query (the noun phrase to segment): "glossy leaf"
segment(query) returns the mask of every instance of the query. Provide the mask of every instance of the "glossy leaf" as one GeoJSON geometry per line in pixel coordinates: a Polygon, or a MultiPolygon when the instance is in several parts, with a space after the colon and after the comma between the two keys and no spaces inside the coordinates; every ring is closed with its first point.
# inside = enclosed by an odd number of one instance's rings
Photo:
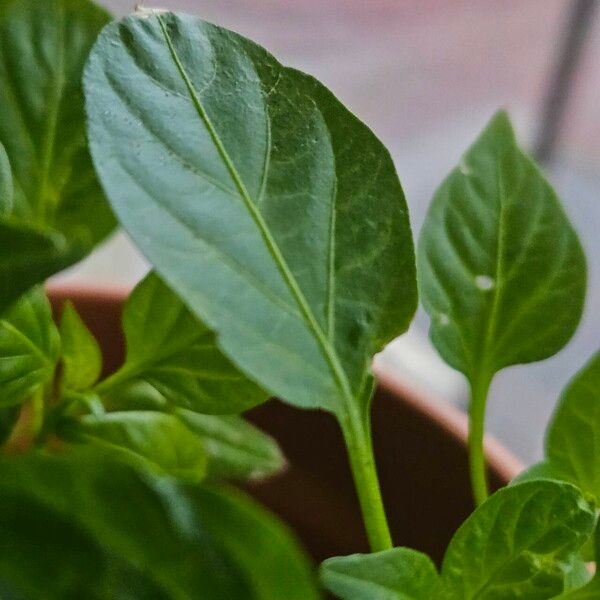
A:
{"type": "Polygon", "coordinates": [[[449,600],[490,600],[500,598],[526,598],[530,600],[546,600],[563,591],[571,557],[585,542],[593,530],[595,515],[576,488],[566,483],[547,481],[532,481],[502,489],[475,511],[456,533],[447,550],[442,567],[443,597],[449,600]]]}
{"type": "Polygon", "coordinates": [[[275,440],[238,416],[224,416],[204,415],[190,411],[179,409],[174,413],[188,428],[200,437],[208,456],[208,475],[209,479],[235,478],[261,478],[279,471],[285,466],[285,459],[275,440]]]}
{"type": "Polygon", "coordinates": [[[62,351],[61,356],[63,366],[62,377],[62,384],[66,389],[78,391],[87,389],[96,382],[102,370],[102,355],[98,343],[79,315],[71,302],[67,302],[63,307],[60,326],[61,346],[62,351]]]}
{"type": "Polygon", "coordinates": [[[546,441],[546,459],[556,476],[574,484],[593,499],[597,506],[600,506],[600,454],[598,450],[600,446],[600,353],[597,353],[581,372],[576,375],[563,394],[558,407],[548,429],[546,441]]]}
{"type": "Polygon", "coordinates": [[[8,406],[20,403],[30,398],[37,389],[52,380],[60,348],[60,342],[58,332],[53,322],[50,304],[41,289],[35,289],[15,303],[0,322],[0,406],[8,406]]]}
{"type": "Polygon", "coordinates": [[[236,34],[184,14],[145,14],[129,17],[104,29],[92,53],[85,77],[90,146],[99,177],[120,220],[157,271],[213,331],[224,353],[271,392],[300,407],[319,407],[339,413],[354,410],[363,398],[372,356],[407,328],[416,307],[416,292],[413,248],[405,199],[388,152],[368,128],[347,111],[331,93],[313,78],[284,66],[259,46],[236,34]]]}
{"type": "Polygon", "coordinates": [[[395,548],[388,551],[365,555],[360,554],[344,557],[337,557],[325,561],[321,568],[321,580],[326,588],[342,600],[429,600],[440,597],[441,589],[439,576],[433,563],[425,554],[406,548],[395,548]]]}
{"type": "Polygon", "coordinates": [[[8,157],[0,149],[0,312],[33,285],[79,260],[113,229],[115,222],[95,176],[86,142],[81,80],[83,67],[91,46],[108,17],[105,12],[87,0],[5,0],[0,6],[0,144],[4,145],[8,157]]]}
{"type": "Polygon", "coordinates": [[[191,492],[196,507],[201,516],[209,534],[221,540],[224,546],[247,581],[252,592],[248,597],[257,600],[317,600],[322,597],[317,588],[311,565],[306,556],[292,536],[290,531],[279,521],[247,497],[237,492],[227,492],[213,488],[195,490],[191,492]]]}
{"type": "Polygon", "coordinates": [[[120,458],[143,466],[161,474],[166,474],[193,483],[197,483],[202,480],[206,472],[207,462],[207,454],[201,439],[193,433],[176,417],[164,413],[145,411],[127,411],[85,416],[78,419],[71,419],[62,425],[62,434],[69,439],[99,447],[115,454],[120,458]]]}
{"type": "Polygon", "coordinates": [[[431,318],[431,339],[446,361],[472,379],[483,371],[490,376],[505,366],[541,360],[553,355],[565,345],[577,327],[583,308],[586,284],[586,263],[579,241],[554,192],[532,160],[519,149],[506,113],[497,114],[435,194],[420,236],[419,255],[420,290],[424,305],[431,318]]]}
{"type": "MultiPolygon", "coordinates": [[[[177,296],[155,274],[150,274],[135,289],[126,303],[123,315],[123,324],[127,349],[125,364],[119,372],[98,386],[98,391],[105,394],[112,388],[136,381],[148,382],[171,403],[180,406],[205,413],[232,413],[241,412],[265,401],[267,397],[265,393],[236,369],[218,349],[214,334],[193,316],[177,296]]],[[[118,393],[113,391],[114,400],[118,403],[118,393]]]]}

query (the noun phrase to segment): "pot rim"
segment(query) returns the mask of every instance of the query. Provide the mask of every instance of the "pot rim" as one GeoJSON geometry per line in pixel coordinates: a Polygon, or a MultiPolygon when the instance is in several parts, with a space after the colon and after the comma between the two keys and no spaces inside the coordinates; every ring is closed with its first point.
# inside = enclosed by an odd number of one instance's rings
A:
{"type": "MultiPolygon", "coordinates": [[[[403,378],[390,369],[375,361],[373,368],[378,384],[418,412],[426,416],[451,437],[457,440],[463,445],[467,444],[469,424],[467,414],[459,409],[443,398],[422,389],[408,379],[403,378]]],[[[124,302],[134,286],[119,284],[104,285],[81,283],[59,283],[50,283],[46,288],[49,295],[59,299],[97,299],[103,302],[124,302]]],[[[509,450],[492,435],[485,434],[485,454],[489,467],[501,476],[506,481],[510,481],[524,469],[523,463],[509,450]]]]}

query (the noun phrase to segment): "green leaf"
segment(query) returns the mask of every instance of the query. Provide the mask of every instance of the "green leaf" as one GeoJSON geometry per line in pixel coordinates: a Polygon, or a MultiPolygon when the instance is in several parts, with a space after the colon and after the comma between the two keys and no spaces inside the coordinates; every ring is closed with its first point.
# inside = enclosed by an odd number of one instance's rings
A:
{"type": "Polygon", "coordinates": [[[204,415],[179,408],[174,413],[189,429],[199,436],[209,457],[207,475],[210,479],[237,478],[260,478],[279,472],[285,465],[285,459],[276,441],[272,438],[240,417],[236,416],[224,416],[204,415]]]}
{"type": "Polygon", "coordinates": [[[563,394],[557,409],[547,431],[546,444],[546,457],[557,478],[573,483],[595,502],[596,506],[600,506],[600,454],[597,450],[600,446],[600,353],[597,353],[591,360],[573,379],[563,394]]]}
{"type": "Polygon", "coordinates": [[[30,398],[39,387],[48,384],[54,378],[54,372],[60,349],[60,341],[58,332],[53,322],[50,304],[41,289],[35,289],[19,300],[4,316],[0,322],[0,406],[8,406],[20,403],[30,398]]]}
{"type": "Polygon", "coordinates": [[[491,375],[506,366],[540,360],[553,355],[570,339],[581,317],[586,287],[586,263],[579,241],[554,192],[532,160],[518,147],[507,114],[499,112],[437,191],[420,235],[418,258],[421,294],[424,306],[431,318],[431,339],[445,360],[472,380],[482,372],[491,375]]]}
{"type": "Polygon", "coordinates": [[[321,580],[327,589],[343,600],[429,600],[440,597],[441,590],[439,576],[433,563],[425,554],[406,548],[395,548],[390,550],[373,554],[363,555],[359,554],[345,557],[338,557],[327,560],[321,565],[321,580]]]}
{"type": "MultiPolygon", "coordinates": [[[[95,589],[119,589],[124,572],[132,571],[148,581],[152,588],[163,591],[161,595],[139,596],[140,600],[171,599],[192,600],[201,596],[213,600],[248,600],[252,598],[249,586],[221,542],[207,533],[203,518],[187,495],[168,480],[157,480],[121,464],[109,460],[97,449],[91,452],[74,452],[59,457],[32,453],[20,458],[0,459],[0,529],[0,579],[37,600],[60,600],[80,598],[96,598],[95,589]]],[[[107,593],[102,597],[113,600],[115,596],[107,593]]]]}
{"type": "Polygon", "coordinates": [[[314,78],[282,65],[266,51],[243,37],[191,16],[163,13],[132,16],[105,28],[93,50],[84,76],[91,152],[103,186],[123,225],[164,280],[217,335],[218,345],[238,366],[272,393],[299,407],[322,408],[339,413],[357,412],[364,399],[372,356],[407,328],[416,306],[414,254],[405,199],[389,154],[377,138],[314,78]]]}
{"type": "Polygon", "coordinates": [[[574,590],[569,591],[556,597],[559,600],[597,600],[600,596],[600,571],[598,571],[598,565],[600,562],[600,528],[596,527],[595,544],[596,566],[596,572],[593,578],[584,586],[574,590]]]}
{"type": "Polygon", "coordinates": [[[77,391],[84,390],[94,384],[100,375],[102,368],[102,355],[98,343],[79,315],[71,302],[67,302],[63,307],[60,328],[62,354],[61,355],[63,365],[62,382],[64,388],[77,391]]]}
{"type": "MultiPolygon", "coordinates": [[[[125,363],[120,371],[100,384],[97,389],[100,393],[106,393],[117,385],[138,381],[144,381],[150,384],[172,404],[206,413],[232,413],[241,412],[265,401],[267,397],[265,393],[236,369],[218,349],[214,334],[194,316],[171,290],[152,272],[133,291],[124,308],[123,323],[127,350],[125,363]]],[[[118,393],[113,392],[113,399],[118,402],[118,393]]]]}
{"type": "Polygon", "coordinates": [[[284,525],[249,498],[238,492],[209,489],[192,490],[192,496],[209,534],[219,538],[239,570],[245,577],[251,591],[248,597],[257,600],[317,600],[322,597],[317,588],[312,568],[306,556],[289,531],[284,525]]]}
{"type": "Polygon", "coordinates": [[[3,145],[0,142],[0,215],[8,214],[12,211],[14,191],[13,188],[12,173],[9,160],[3,145]]]}
{"type": "Polygon", "coordinates": [[[68,439],[102,448],[116,454],[118,457],[150,469],[160,474],[166,474],[193,483],[197,483],[202,480],[206,472],[207,462],[207,454],[201,439],[181,423],[175,416],[162,413],[146,411],[110,412],[103,415],[87,415],[77,419],[70,419],[61,425],[59,432],[68,439]]]}
{"type": "Polygon", "coordinates": [[[84,62],[99,31],[108,20],[106,13],[87,0],[5,0],[0,7],[0,312],[32,286],[81,259],[114,228],[115,222],[95,175],[85,137],[85,124],[81,80],[84,62]]]}
{"type": "Polygon", "coordinates": [[[563,591],[570,568],[569,559],[585,542],[593,530],[595,516],[576,488],[566,483],[539,480],[528,482],[502,489],[475,511],[453,537],[443,561],[442,575],[445,597],[449,600],[490,600],[500,598],[526,598],[530,600],[546,600],[563,591]]]}
{"type": "Polygon", "coordinates": [[[12,406],[4,407],[0,407],[0,446],[8,439],[19,416],[20,412],[20,408],[17,404],[12,406]]]}

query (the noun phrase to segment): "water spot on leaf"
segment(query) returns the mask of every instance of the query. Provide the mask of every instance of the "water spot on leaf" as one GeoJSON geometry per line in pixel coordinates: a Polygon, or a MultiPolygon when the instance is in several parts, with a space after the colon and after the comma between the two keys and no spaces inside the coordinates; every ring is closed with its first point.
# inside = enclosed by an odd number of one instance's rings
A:
{"type": "Polygon", "coordinates": [[[479,275],[475,277],[475,284],[477,288],[483,291],[488,291],[494,288],[496,282],[492,278],[486,275],[479,275]]]}
{"type": "Polygon", "coordinates": [[[444,313],[440,313],[438,316],[438,321],[440,325],[445,326],[449,325],[450,321],[448,315],[444,313]]]}

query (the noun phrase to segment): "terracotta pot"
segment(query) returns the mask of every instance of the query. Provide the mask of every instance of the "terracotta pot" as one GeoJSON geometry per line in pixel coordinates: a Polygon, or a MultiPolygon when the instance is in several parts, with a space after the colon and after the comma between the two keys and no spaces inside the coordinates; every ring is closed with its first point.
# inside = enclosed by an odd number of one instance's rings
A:
{"type": "MultiPolygon", "coordinates": [[[[467,422],[464,414],[443,401],[426,397],[388,374],[378,372],[379,383],[373,410],[374,444],[385,502],[395,543],[424,551],[439,561],[452,534],[473,508],[468,479],[466,445],[467,422]]],[[[249,418],[279,441],[291,465],[283,475],[247,486],[248,491],[290,524],[317,562],[331,556],[368,551],[357,501],[340,431],[331,415],[322,412],[298,410],[274,400],[250,412],[249,418]]],[[[126,291],[61,287],[52,289],[50,295],[56,311],[66,299],[71,299],[102,345],[107,373],[119,367],[123,356],[123,341],[120,324],[121,305],[126,291]]],[[[486,440],[492,486],[497,487],[505,484],[521,470],[521,464],[494,440],[486,440]]]]}

